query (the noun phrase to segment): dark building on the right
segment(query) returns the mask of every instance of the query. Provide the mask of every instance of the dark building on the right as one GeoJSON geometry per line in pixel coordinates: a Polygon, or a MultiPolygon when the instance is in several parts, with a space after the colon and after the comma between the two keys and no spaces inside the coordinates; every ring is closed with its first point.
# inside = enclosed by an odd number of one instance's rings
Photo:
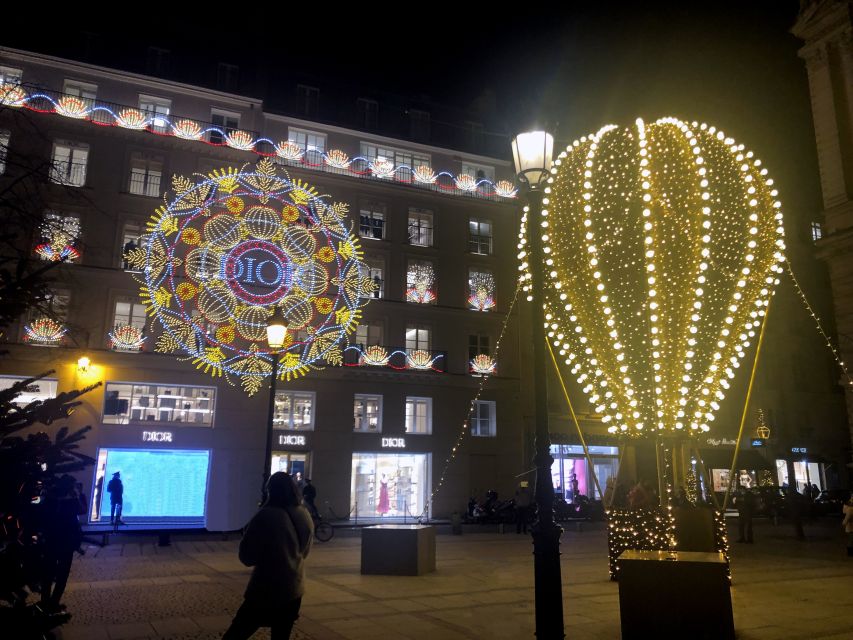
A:
{"type": "MultiPolygon", "coordinates": [[[[802,0],[800,14],[791,32],[805,42],[799,53],[807,68],[823,202],[823,220],[814,228],[818,256],[827,263],[831,284],[839,355],[845,364],[853,362],[853,2],[846,0],[802,0]]],[[[840,383],[844,385],[850,437],[853,443],[853,381],[846,375],[840,383]]],[[[848,470],[853,465],[848,459],[848,470]]]]}

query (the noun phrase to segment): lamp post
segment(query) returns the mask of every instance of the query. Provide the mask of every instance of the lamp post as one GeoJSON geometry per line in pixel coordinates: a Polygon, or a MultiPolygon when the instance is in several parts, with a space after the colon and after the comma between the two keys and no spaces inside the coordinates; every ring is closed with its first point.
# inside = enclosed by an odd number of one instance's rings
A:
{"type": "Polygon", "coordinates": [[[532,319],[533,363],[536,486],[535,493],[538,514],[537,521],[532,530],[534,553],[535,619],[537,640],[565,638],[564,632],[560,556],[559,544],[562,530],[554,520],[553,504],[554,500],[551,472],[553,461],[550,451],[550,437],[548,424],[544,316],[543,308],[544,260],[542,241],[543,229],[547,224],[547,213],[543,212],[543,192],[549,175],[553,153],[553,136],[543,131],[519,133],[511,143],[517,177],[527,204],[527,260],[532,281],[532,319]]]}
{"type": "Polygon", "coordinates": [[[274,420],[276,385],[278,374],[278,361],[279,351],[284,344],[287,332],[287,323],[280,309],[276,307],[274,313],[269,317],[266,328],[268,345],[271,351],[273,358],[269,400],[268,418],[265,453],[262,482],[262,503],[265,498],[266,484],[271,472],[271,463],[274,428],[274,420]]]}

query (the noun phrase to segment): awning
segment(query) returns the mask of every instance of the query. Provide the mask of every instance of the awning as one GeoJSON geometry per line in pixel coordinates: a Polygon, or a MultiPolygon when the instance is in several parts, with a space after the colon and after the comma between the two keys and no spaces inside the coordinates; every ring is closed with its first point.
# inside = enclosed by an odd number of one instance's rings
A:
{"type": "MultiPolygon", "coordinates": [[[[721,447],[710,449],[700,449],[700,454],[707,469],[731,469],[734,452],[734,447],[721,447]]],[[[742,448],[738,451],[737,469],[760,470],[762,469],[771,470],[775,468],[774,464],[765,459],[761,454],[750,448],[742,448]]]]}

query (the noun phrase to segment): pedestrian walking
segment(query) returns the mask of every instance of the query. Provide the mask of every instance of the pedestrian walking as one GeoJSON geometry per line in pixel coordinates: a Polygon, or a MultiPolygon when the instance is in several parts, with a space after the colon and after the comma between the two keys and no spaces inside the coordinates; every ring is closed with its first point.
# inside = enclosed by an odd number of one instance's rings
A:
{"type": "Polygon", "coordinates": [[[735,498],[735,503],[738,513],[739,535],[738,543],[753,543],[753,519],[755,508],[755,497],[750,489],[742,487],[738,492],[735,498]]]}
{"type": "Polygon", "coordinates": [[[113,477],[107,485],[107,490],[110,495],[111,510],[110,515],[110,524],[116,526],[120,524],[125,524],[121,518],[123,505],[123,493],[124,487],[118,471],[113,474],[113,477]]]}
{"type": "Polygon", "coordinates": [[[517,534],[527,533],[527,528],[532,500],[528,481],[521,481],[515,493],[515,502],[516,526],[517,534]]]}
{"type": "Polygon", "coordinates": [[[311,548],[311,541],[314,535],[314,524],[308,511],[302,504],[297,486],[290,474],[280,471],[271,475],[267,485],[267,500],[247,525],[240,544],[239,559],[246,567],[253,567],[243,602],[222,640],[245,640],[261,627],[270,627],[274,640],[287,640],[299,615],[299,611],[305,591],[304,562],[311,548]]]}
{"type": "Polygon", "coordinates": [[[847,538],[847,554],[849,557],[853,556],[853,496],[852,494],[843,507],[843,511],[844,517],[842,522],[847,538]]]}

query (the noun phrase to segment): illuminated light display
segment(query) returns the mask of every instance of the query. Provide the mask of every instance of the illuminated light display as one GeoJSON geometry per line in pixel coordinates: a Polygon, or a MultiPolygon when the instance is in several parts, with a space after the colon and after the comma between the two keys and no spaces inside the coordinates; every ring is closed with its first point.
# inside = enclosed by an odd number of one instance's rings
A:
{"type": "Polygon", "coordinates": [[[470,370],[473,375],[488,375],[494,373],[496,370],[496,361],[494,357],[486,354],[478,354],[470,361],[470,370]]]}
{"type": "Polygon", "coordinates": [[[303,157],[304,153],[298,144],[292,141],[283,141],[274,148],[277,156],[285,160],[296,162],[300,160],[303,157]]]}
{"type": "Polygon", "coordinates": [[[28,97],[25,91],[19,85],[7,84],[0,85],[0,104],[6,106],[17,107],[24,106],[28,97]]]}
{"type": "Polygon", "coordinates": [[[77,97],[71,96],[63,96],[56,102],[56,111],[62,116],[78,119],[86,118],[89,114],[89,108],[85,101],[77,97]]]}
{"type": "Polygon", "coordinates": [[[444,372],[444,369],[440,366],[445,357],[443,353],[437,353],[424,350],[416,350],[409,352],[401,349],[388,352],[387,348],[377,345],[369,346],[363,349],[357,345],[346,347],[346,351],[351,351],[357,356],[353,361],[345,362],[346,366],[365,366],[378,367],[383,366],[398,370],[431,370],[437,372],[444,372]]]}
{"type": "Polygon", "coordinates": [[[115,328],[114,331],[109,333],[111,347],[116,350],[133,352],[142,350],[146,338],[143,334],[143,329],[130,325],[122,325],[115,328]]]}
{"type": "Polygon", "coordinates": [[[135,130],[141,130],[146,128],[148,124],[145,114],[136,109],[130,108],[125,108],[118,113],[116,117],[116,122],[120,127],[135,130]]]}
{"type": "Polygon", "coordinates": [[[67,330],[64,325],[48,317],[40,317],[24,327],[24,341],[43,346],[56,346],[60,344],[67,332],[67,330]]]}
{"type": "Polygon", "coordinates": [[[150,220],[140,246],[126,253],[125,260],[140,272],[140,298],[163,329],[154,349],[167,353],[178,352],[200,370],[216,377],[239,378],[242,388],[251,396],[272,373],[273,358],[277,358],[280,377],[286,381],[327,365],[343,365],[342,352],[361,315],[361,307],[371,299],[374,285],[364,264],[358,239],[350,233],[344,219],[349,208],[345,203],[327,203],[311,185],[290,177],[266,158],[252,169],[223,169],[193,180],[176,175],[172,192],[150,220]],[[304,330],[308,337],[288,342],[283,349],[273,354],[266,343],[266,320],[277,306],[283,314],[291,331],[304,330]],[[193,231],[198,235],[188,244],[181,239],[193,231]],[[298,217],[289,220],[285,212],[296,209],[298,217]]]}
{"type": "Polygon", "coordinates": [[[251,134],[247,132],[239,130],[228,132],[225,138],[226,145],[237,150],[248,151],[252,150],[255,146],[255,142],[251,134]]]}
{"type": "Polygon", "coordinates": [[[80,222],[78,218],[62,216],[54,213],[47,213],[41,227],[41,240],[34,250],[42,259],[50,261],[73,261],[79,258],[79,252],[76,246],[80,235],[80,222]]]}
{"type": "Polygon", "coordinates": [[[437,174],[428,166],[411,167],[406,165],[386,166],[387,160],[374,163],[363,157],[350,158],[343,150],[332,150],[323,155],[323,162],[316,161],[317,154],[306,154],[294,143],[289,141],[276,144],[266,137],[256,137],[250,132],[238,130],[229,132],[188,118],[173,120],[166,114],[157,114],[153,120],[138,109],[69,96],[45,90],[29,93],[21,86],[8,83],[0,86],[0,105],[22,107],[44,113],[54,113],[66,117],[88,120],[99,125],[112,125],[133,130],[147,130],[155,133],[217,146],[223,145],[239,150],[255,153],[265,157],[274,154],[283,159],[316,170],[347,171],[349,175],[357,177],[370,176],[393,179],[443,192],[504,199],[516,198],[518,192],[510,182],[503,180],[496,183],[486,179],[478,179],[465,174],[456,176],[446,171],[437,174]],[[216,133],[214,141],[207,138],[206,133],[216,133]]]}
{"type": "Polygon", "coordinates": [[[432,303],[438,298],[434,289],[435,277],[433,267],[427,263],[411,263],[407,275],[407,290],[406,295],[407,301],[424,304],[432,303]]]}
{"type": "Polygon", "coordinates": [[[324,161],[329,166],[338,169],[345,169],[350,166],[351,162],[347,154],[341,150],[333,149],[324,155],[324,161]]]}
{"type": "Polygon", "coordinates": [[[480,311],[487,311],[496,305],[494,297],[495,285],[493,274],[486,272],[472,272],[469,278],[469,292],[468,303],[471,308],[480,311]]]}
{"type": "Polygon", "coordinates": [[[371,366],[387,366],[390,360],[390,355],[384,347],[377,345],[366,347],[366,349],[361,353],[361,361],[365,364],[371,366]]]}
{"type": "MultiPolygon", "coordinates": [[[[633,128],[606,127],[573,143],[555,160],[544,195],[542,212],[535,212],[541,230],[546,269],[544,313],[548,338],[612,433],[635,435],[650,431],[696,434],[707,430],[747,351],[759,332],[784,262],[784,231],[778,194],[759,159],[713,126],[664,118],[648,125],[639,119],[633,128]]],[[[525,292],[530,288],[524,223],[520,235],[519,256],[525,292]]]]}
{"type": "Polygon", "coordinates": [[[440,355],[433,357],[429,351],[423,350],[415,350],[407,354],[407,367],[415,369],[431,369],[436,361],[443,356],[440,355]]]}
{"type": "Polygon", "coordinates": [[[369,169],[374,177],[386,179],[391,178],[395,175],[395,168],[394,163],[389,160],[381,158],[378,158],[369,164],[369,169]]]}
{"type": "Polygon", "coordinates": [[[172,125],[172,130],[175,136],[187,140],[200,140],[202,137],[202,129],[200,125],[191,120],[185,119],[180,119],[172,125]]]}
{"type": "Polygon", "coordinates": [[[434,184],[437,180],[437,176],[430,166],[422,165],[415,168],[412,173],[415,182],[423,184],[434,184]]]}

